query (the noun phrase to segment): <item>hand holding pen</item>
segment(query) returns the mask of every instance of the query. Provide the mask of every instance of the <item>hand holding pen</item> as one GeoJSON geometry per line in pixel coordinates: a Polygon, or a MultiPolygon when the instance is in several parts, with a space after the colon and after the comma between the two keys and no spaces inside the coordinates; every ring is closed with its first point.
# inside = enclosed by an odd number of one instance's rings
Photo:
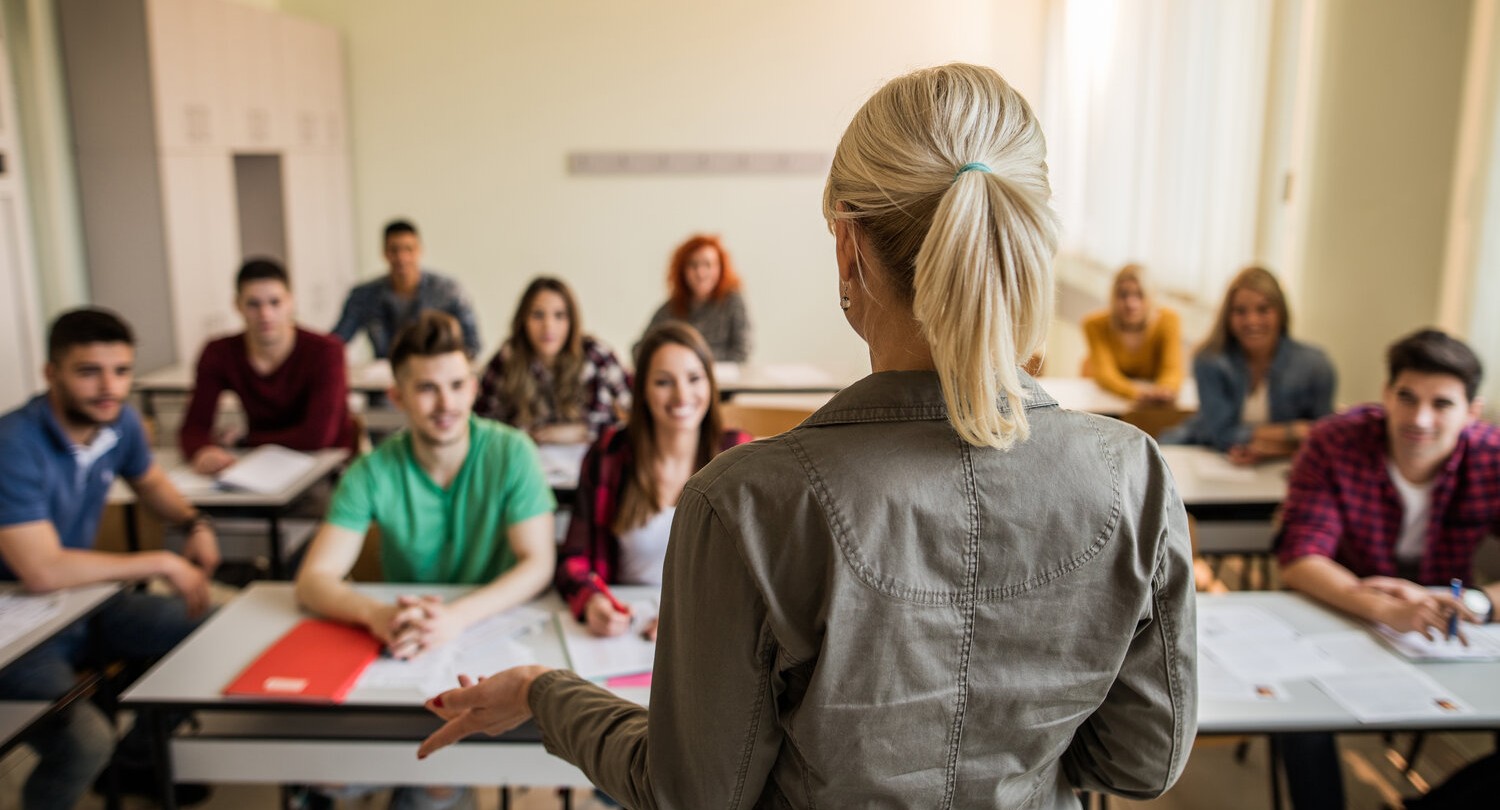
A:
{"type": "Polygon", "coordinates": [[[595,592],[587,601],[584,610],[584,619],[590,633],[599,636],[615,636],[623,634],[630,629],[632,616],[631,610],[617,599],[597,573],[590,572],[586,585],[595,592]]]}

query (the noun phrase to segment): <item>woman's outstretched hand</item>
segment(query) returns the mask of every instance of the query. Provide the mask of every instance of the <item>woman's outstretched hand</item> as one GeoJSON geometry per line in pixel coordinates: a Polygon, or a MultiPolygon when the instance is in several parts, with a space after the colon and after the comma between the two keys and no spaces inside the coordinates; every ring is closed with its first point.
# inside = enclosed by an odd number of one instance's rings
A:
{"type": "Polygon", "coordinates": [[[527,665],[507,669],[487,678],[474,679],[466,675],[459,676],[459,688],[448,690],[426,702],[427,709],[448,722],[423,741],[418,751],[418,759],[424,759],[433,752],[479,732],[493,736],[515,728],[532,717],[528,701],[529,691],[535,679],[550,669],[539,665],[527,665]]]}

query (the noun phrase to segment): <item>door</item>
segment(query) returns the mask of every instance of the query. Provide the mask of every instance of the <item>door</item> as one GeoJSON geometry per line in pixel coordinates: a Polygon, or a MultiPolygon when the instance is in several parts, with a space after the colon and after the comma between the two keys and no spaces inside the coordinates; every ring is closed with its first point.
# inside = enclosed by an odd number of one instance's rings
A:
{"type": "Polygon", "coordinates": [[[14,88],[10,73],[5,33],[0,29],[0,412],[9,411],[43,388],[42,361],[44,337],[37,292],[36,268],[26,188],[22,171],[14,88]]]}

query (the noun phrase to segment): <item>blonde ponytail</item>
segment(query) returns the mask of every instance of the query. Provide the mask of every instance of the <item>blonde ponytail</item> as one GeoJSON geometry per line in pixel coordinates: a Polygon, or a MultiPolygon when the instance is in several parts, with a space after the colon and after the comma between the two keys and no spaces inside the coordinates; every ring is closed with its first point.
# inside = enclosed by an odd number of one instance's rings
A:
{"type": "Polygon", "coordinates": [[[1053,304],[1051,258],[1056,249],[1057,223],[1049,208],[1044,139],[1027,103],[991,69],[956,63],[911,73],[884,86],[854,117],[837,150],[824,195],[825,218],[853,220],[893,285],[909,302],[932,353],[953,428],[969,444],[1006,449],[1030,435],[1018,367],[1043,347],[1053,304]]]}

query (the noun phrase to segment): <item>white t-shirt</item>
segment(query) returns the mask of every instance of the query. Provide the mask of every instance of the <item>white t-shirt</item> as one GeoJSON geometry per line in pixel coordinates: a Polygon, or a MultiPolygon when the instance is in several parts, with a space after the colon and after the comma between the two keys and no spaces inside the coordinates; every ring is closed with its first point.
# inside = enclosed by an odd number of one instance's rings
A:
{"type": "Polygon", "coordinates": [[[661,586],[663,578],[663,570],[670,532],[675,510],[674,506],[662,510],[648,519],[646,523],[619,536],[619,558],[620,572],[618,581],[622,583],[661,586]]]}
{"type": "Polygon", "coordinates": [[[1401,531],[1395,549],[1395,556],[1398,562],[1404,565],[1413,565],[1419,562],[1424,553],[1428,528],[1431,518],[1433,481],[1418,485],[1407,481],[1401,474],[1395,462],[1388,458],[1386,462],[1389,477],[1400,497],[1403,505],[1401,531]]]}
{"type": "Polygon", "coordinates": [[[1269,386],[1263,381],[1259,386],[1247,394],[1243,405],[1241,422],[1253,426],[1258,426],[1270,423],[1269,386]]]}

